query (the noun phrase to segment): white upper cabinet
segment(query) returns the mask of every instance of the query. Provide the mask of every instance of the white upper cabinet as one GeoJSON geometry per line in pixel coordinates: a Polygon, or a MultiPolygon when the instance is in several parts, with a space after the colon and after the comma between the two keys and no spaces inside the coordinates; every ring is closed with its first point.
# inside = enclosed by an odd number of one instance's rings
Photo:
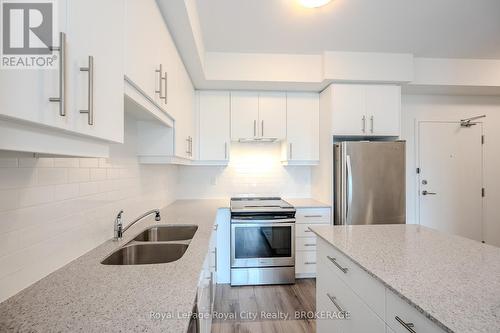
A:
{"type": "Polygon", "coordinates": [[[160,68],[161,60],[161,51],[160,47],[166,45],[161,42],[162,31],[166,29],[160,12],[155,1],[151,0],[126,0],[125,49],[125,75],[145,94],[154,101],[160,102],[160,92],[162,97],[165,95],[164,89],[160,90],[160,78],[164,77],[164,73],[167,68],[160,68]]]}
{"type": "MultiPolygon", "coordinates": [[[[53,46],[59,49],[53,51],[58,63],[56,69],[44,70],[2,70],[0,78],[0,114],[15,119],[26,121],[32,125],[41,125],[45,128],[61,129],[68,133],[77,133],[93,138],[116,142],[123,142],[123,56],[124,2],[119,0],[112,0],[105,3],[95,0],[73,0],[71,1],[58,1],[58,29],[53,46]],[[64,46],[62,42],[60,32],[65,33],[64,46]],[[109,24],[109,17],[114,17],[113,24],[109,24]]],[[[52,149],[48,146],[45,150],[48,154],[52,149]]]]}
{"type": "Polygon", "coordinates": [[[319,94],[315,93],[287,93],[286,126],[286,140],[282,142],[282,160],[291,163],[305,163],[307,164],[319,162],[319,94]]]}
{"type": "Polygon", "coordinates": [[[367,129],[370,135],[375,135],[400,136],[400,120],[401,98],[401,90],[400,86],[380,85],[372,85],[370,86],[366,86],[366,101],[367,129]]]}
{"type": "Polygon", "coordinates": [[[227,161],[229,158],[230,132],[230,93],[222,91],[201,91],[199,94],[199,159],[202,161],[227,161]]]}
{"type": "Polygon", "coordinates": [[[281,140],[286,137],[286,93],[278,92],[231,92],[231,140],[236,141],[243,139],[248,139],[271,138],[281,140]]]}
{"type": "Polygon", "coordinates": [[[123,142],[124,120],[124,103],[123,94],[124,88],[123,73],[124,61],[123,52],[124,48],[123,33],[125,9],[124,1],[118,0],[109,0],[104,2],[99,0],[70,0],[68,4],[68,21],[70,25],[68,31],[68,38],[72,45],[69,49],[70,58],[67,67],[69,85],[68,94],[70,112],[74,113],[74,130],[79,133],[116,142],[123,142]],[[113,17],[113,24],[109,24],[109,17],[113,17]],[[85,113],[80,113],[82,109],[85,113]],[[98,11],[99,15],[94,14],[98,11]]]}
{"type": "Polygon", "coordinates": [[[332,103],[332,127],[333,135],[379,136],[399,136],[400,130],[400,103],[401,91],[399,86],[383,85],[368,85],[334,84],[332,87],[333,92],[332,103]]]}
{"type": "Polygon", "coordinates": [[[234,141],[241,139],[253,138],[258,136],[257,130],[257,126],[259,115],[259,107],[258,92],[231,92],[231,139],[234,141]]]}
{"type": "Polygon", "coordinates": [[[286,93],[279,92],[259,93],[259,124],[258,128],[259,136],[265,138],[274,138],[280,140],[284,139],[286,136],[286,116],[287,108],[286,93]]]}

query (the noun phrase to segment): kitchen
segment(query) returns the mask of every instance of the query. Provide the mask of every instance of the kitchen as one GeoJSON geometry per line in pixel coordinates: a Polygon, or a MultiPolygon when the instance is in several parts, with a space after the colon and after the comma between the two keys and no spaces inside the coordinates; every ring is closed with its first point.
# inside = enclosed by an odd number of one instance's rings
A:
{"type": "Polygon", "coordinates": [[[499,2],[491,0],[474,3],[440,0],[436,5],[385,0],[376,4],[365,0],[258,0],[250,1],[210,0],[47,0],[31,9],[28,1],[1,1],[3,37],[0,90],[0,331],[70,332],[145,331],[180,332],[284,331],[313,332],[500,332],[500,207],[500,160],[498,156],[500,95],[499,2]],[[39,68],[26,68],[23,59],[34,54],[40,59],[39,68]]]}

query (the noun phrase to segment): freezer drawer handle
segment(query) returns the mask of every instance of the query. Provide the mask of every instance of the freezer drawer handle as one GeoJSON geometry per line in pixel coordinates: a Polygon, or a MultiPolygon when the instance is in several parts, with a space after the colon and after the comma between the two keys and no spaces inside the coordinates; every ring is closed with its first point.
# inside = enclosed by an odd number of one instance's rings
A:
{"type": "Polygon", "coordinates": [[[317,245],[315,244],[307,243],[303,245],[306,247],[314,247],[317,245]]]}
{"type": "Polygon", "coordinates": [[[321,218],[324,216],[320,215],[306,215],[303,217],[308,218],[321,218]]]}
{"type": "Polygon", "coordinates": [[[315,262],[304,262],[305,265],[314,265],[317,263],[315,262]]]}
{"type": "Polygon", "coordinates": [[[329,256],[326,257],[338,268],[344,273],[346,274],[348,270],[348,268],[347,267],[343,267],[335,260],[337,259],[329,256]]]}
{"type": "Polygon", "coordinates": [[[395,319],[407,330],[412,333],[418,333],[413,329],[414,325],[413,323],[407,323],[403,321],[400,317],[396,316],[395,315],[395,319]]]}

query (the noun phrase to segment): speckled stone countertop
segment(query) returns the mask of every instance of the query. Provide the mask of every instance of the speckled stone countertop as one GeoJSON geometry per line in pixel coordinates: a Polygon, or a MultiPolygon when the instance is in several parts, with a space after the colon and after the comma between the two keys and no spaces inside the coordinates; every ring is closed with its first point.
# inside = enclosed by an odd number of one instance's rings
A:
{"type": "Polygon", "coordinates": [[[230,203],[226,200],[188,200],[177,201],[161,210],[162,221],[155,223],[153,215],[131,227],[124,235],[124,239],[118,243],[112,240],[106,242],[54,272],[0,304],[0,332],[173,332],[178,333],[187,331],[189,318],[177,318],[177,314],[187,313],[192,310],[197,290],[198,282],[204,259],[208,252],[209,240],[216,218],[217,209],[227,207],[230,203]],[[99,264],[102,259],[146,228],[158,224],[195,224],[199,227],[184,256],[175,262],[165,264],[117,266],[99,264]],[[177,319],[154,320],[150,317],[152,311],[172,315],[177,319]]]}
{"type": "Polygon", "coordinates": [[[484,244],[417,225],[374,225],[369,226],[315,226],[310,229],[353,261],[445,330],[449,332],[500,332],[500,248],[484,244]]]}
{"type": "Polygon", "coordinates": [[[331,208],[331,206],[325,203],[309,198],[284,198],[285,202],[286,201],[292,205],[297,208],[331,208]]]}

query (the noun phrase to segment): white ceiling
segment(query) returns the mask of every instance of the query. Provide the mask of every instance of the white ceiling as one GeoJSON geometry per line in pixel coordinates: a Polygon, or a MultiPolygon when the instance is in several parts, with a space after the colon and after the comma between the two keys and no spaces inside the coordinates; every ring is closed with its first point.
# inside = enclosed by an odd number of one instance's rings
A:
{"type": "Polygon", "coordinates": [[[327,6],[317,9],[307,9],[298,5],[298,0],[196,0],[206,51],[229,52],[285,53],[301,53],[308,54],[332,51],[385,52],[411,53],[418,57],[471,58],[500,58],[500,0],[334,0],[327,6]]]}

